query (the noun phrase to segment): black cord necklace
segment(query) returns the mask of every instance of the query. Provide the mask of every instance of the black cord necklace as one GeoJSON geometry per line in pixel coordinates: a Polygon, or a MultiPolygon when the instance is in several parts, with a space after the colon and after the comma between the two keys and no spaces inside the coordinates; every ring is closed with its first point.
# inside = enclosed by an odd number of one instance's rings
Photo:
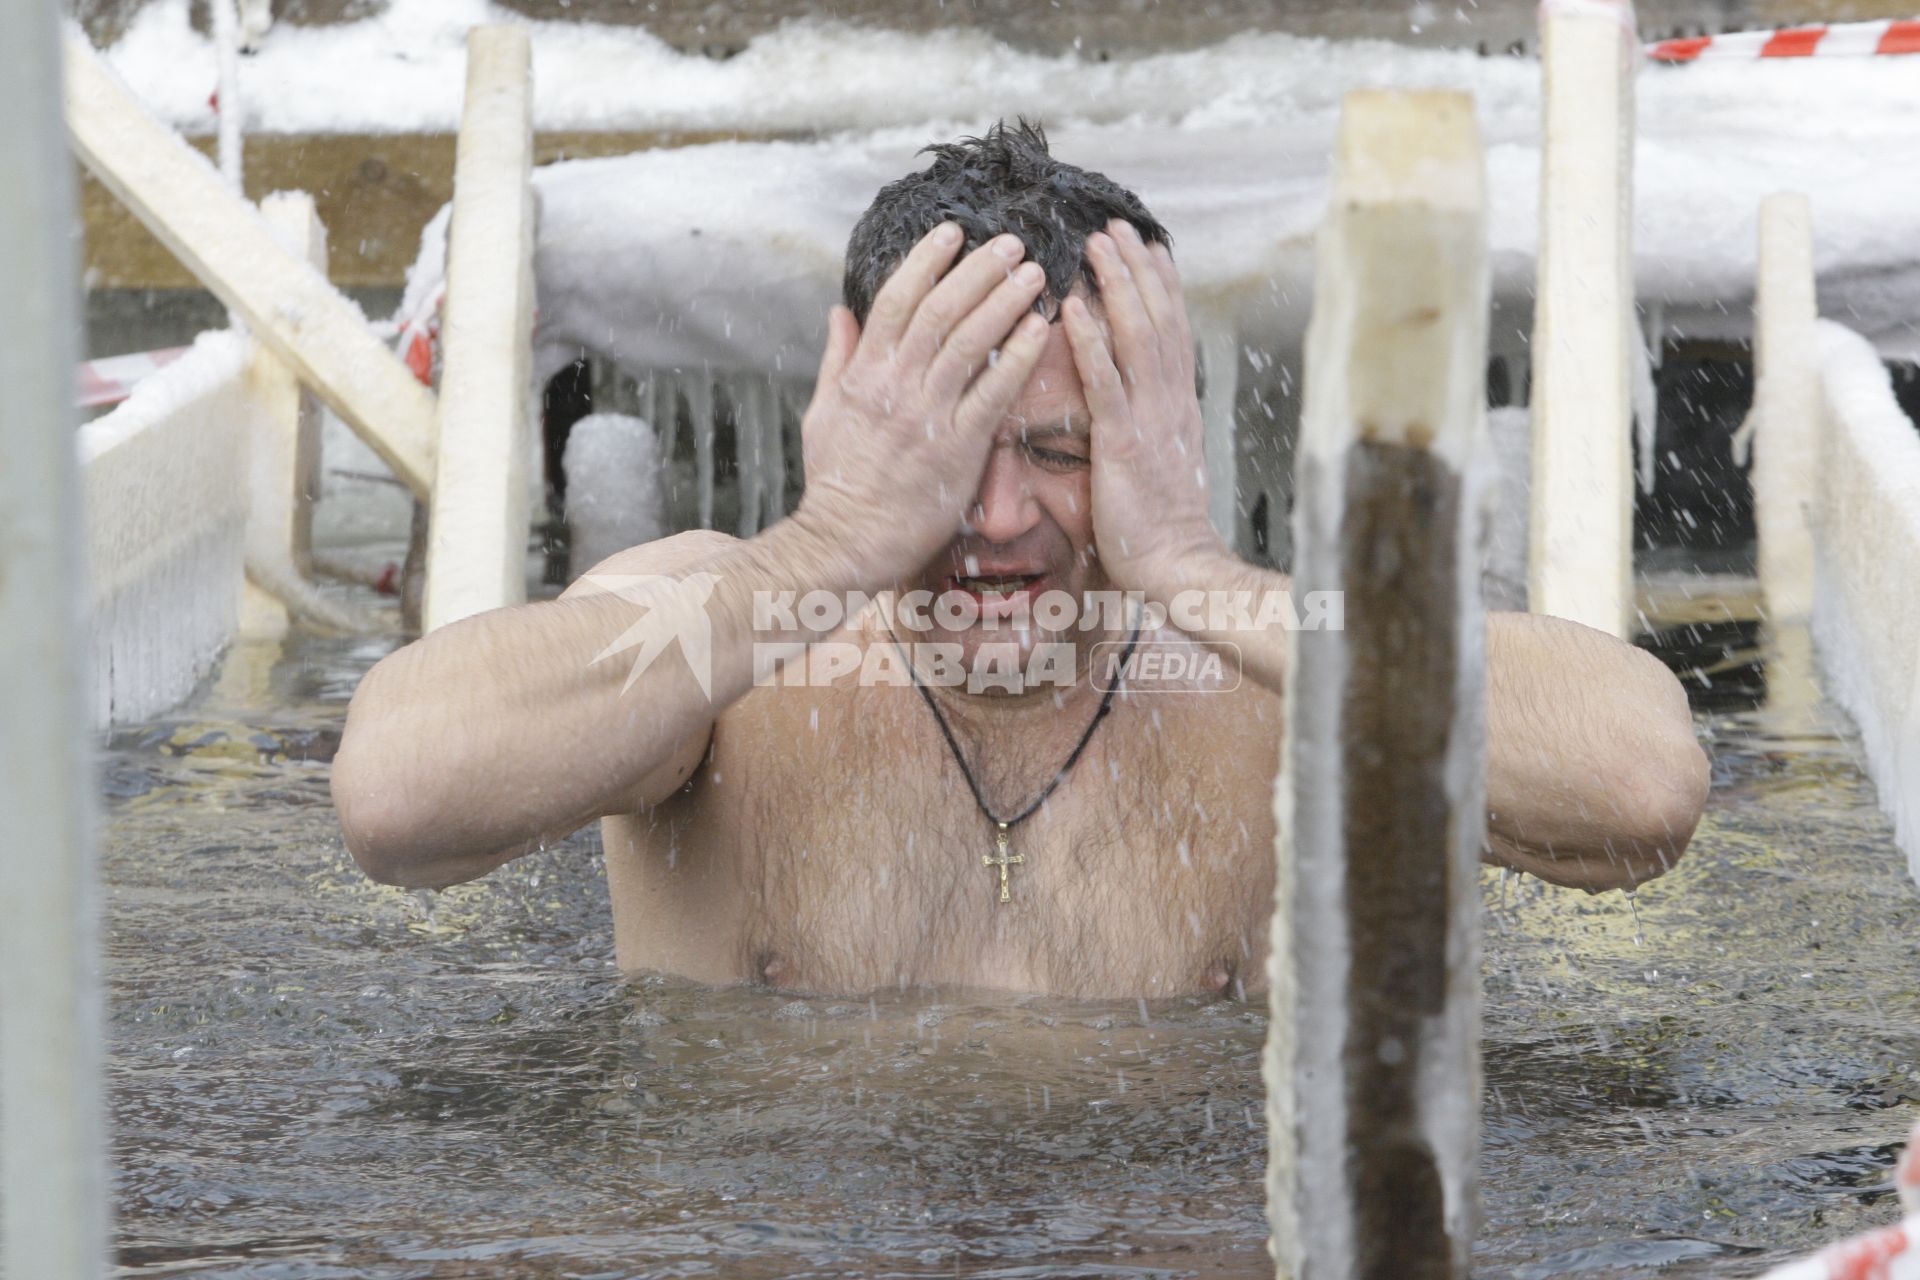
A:
{"type": "Polygon", "coordinates": [[[1011,829],[1035,814],[1077,763],[1098,727],[1110,712],[1128,662],[1139,639],[1139,628],[1136,622],[1116,667],[1114,680],[1105,693],[1095,714],[1069,755],[1048,783],[1030,803],[1016,814],[1003,819],[994,813],[966,762],[955,735],[928,687],[919,681],[911,660],[888,624],[889,637],[906,662],[911,681],[933,715],[979,809],[995,826],[996,854],[983,856],[983,865],[999,870],[999,903],[1010,902],[1009,867],[1024,864],[1024,855],[1009,853],[1011,829]]]}

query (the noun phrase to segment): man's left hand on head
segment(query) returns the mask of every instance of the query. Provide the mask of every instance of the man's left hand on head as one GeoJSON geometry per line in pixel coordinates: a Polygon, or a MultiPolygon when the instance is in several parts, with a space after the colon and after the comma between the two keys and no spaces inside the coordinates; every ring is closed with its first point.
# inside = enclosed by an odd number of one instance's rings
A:
{"type": "Polygon", "coordinates": [[[1108,232],[1089,236],[1085,255],[1100,290],[1100,313],[1081,296],[1068,297],[1061,312],[1092,417],[1092,497],[1096,545],[1108,573],[1123,587],[1140,588],[1170,572],[1182,560],[1223,550],[1209,519],[1202,421],[1196,389],[1193,338],[1177,270],[1165,244],[1146,244],[1130,223],[1115,219],[1108,232]]]}

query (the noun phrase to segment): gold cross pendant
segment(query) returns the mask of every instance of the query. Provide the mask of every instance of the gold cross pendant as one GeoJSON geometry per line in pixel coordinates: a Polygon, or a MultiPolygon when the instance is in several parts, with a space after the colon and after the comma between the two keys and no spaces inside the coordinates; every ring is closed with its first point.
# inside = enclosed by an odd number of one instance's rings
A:
{"type": "Polygon", "coordinates": [[[997,855],[983,855],[983,864],[990,868],[995,867],[999,868],[999,903],[1010,903],[1009,869],[1012,865],[1024,865],[1024,855],[1009,853],[1009,829],[1006,823],[997,823],[998,829],[995,836],[997,855]]]}

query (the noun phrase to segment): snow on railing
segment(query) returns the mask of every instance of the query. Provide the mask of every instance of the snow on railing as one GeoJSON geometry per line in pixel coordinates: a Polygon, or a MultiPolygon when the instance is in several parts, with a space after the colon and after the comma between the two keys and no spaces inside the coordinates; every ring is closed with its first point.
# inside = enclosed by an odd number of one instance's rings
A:
{"type": "Polygon", "coordinates": [[[1920,641],[1920,433],[1896,402],[1887,372],[1871,342],[1838,324],[1822,321],[1817,329],[1823,417],[1822,459],[1810,509],[1815,549],[1814,633],[1826,689],[1858,723],[1871,776],[1914,876],[1920,877],[1920,641]]]}
{"type": "Polygon", "coordinates": [[[209,670],[236,627],[242,586],[249,482],[247,446],[255,412],[246,381],[254,344],[230,332],[203,333],[186,355],[138,385],[124,404],[79,430],[92,605],[92,720],[96,727],[152,715],[180,701],[209,670]]]}
{"type": "Polygon", "coordinates": [[[80,408],[100,408],[123,403],[139,383],[185,355],[189,348],[178,347],[102,358],[81,363],[75,369],[75,405],[80,408]]]}

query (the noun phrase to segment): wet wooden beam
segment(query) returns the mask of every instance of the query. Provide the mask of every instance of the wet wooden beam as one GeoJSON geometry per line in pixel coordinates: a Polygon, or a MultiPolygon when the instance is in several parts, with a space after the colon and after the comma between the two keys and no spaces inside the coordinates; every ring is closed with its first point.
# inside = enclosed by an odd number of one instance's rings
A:
{"type": "Polygon", "coordinates": [[[1811,209],[1806,195],[1782,192],[1765,198],[1760,210],[1755,322],[1755,371],[1752,479],[1757,531],[1758,568],[1770,618],[1780,624],[1807,620],[1812,613],[1814,585],[1814,546],[1808,517],[1817,483],[1822,418],[1811,209]]]}
{"type": "MultiPolygon", "coordinates": [[[[321,463],[319,403],[294,372],[268,350],[257,348],[249,374],[249,393],[258,407],[256,427],[248,446],[249,492],[246,557],[248,565],[296,578],[310,574],[312,511],[319,492],[321,463]]],[[[324,265],[327,236],[307,192],[283,191],[268,197],[261,205],[261,213],[283,245],[318,267],[324,265]]],[[[241,634],[250,638],[284,636],[289,622],[288,606],[250,578],[243,592],[241,634]]]]}
{"type": "Polygon", "coordinates": [[[1634,131],[1632,73],[1638,53],[1628,0],[1545,0],[1540,9],[1543,115],[1541,222],[1533,342],[1533,464],[1529,578],[1529,608],[1625,637],[1632,631],[1631,343],[1638,343],[1631,255],[1631,179],[1634,131]]]}
{"type": "MultiPolygon", "coordinates": [[[[313,194],[320,219],[330,230],[327,277],[341,287],[399,287],[418,252],[421,229],[452,196],[456,140],[452,133],[376,135],[249,134],[244,143],[246,194],[256,201],[277,190],[301,189],[313,194]]],[[[83,172],[79,196],[85,232],[85,280],[94,288],[200,289],[195,277],[102,183],[83,172]]],[[[694,131],[594,132],[560,131],[535,136],[535,164],[741,139],[767,140],[781,135],[694,131]]],[[[191,147],[211,157],[214,147],[212,136],[187,138],[191,147]]]]}
{"type": "Polygon", "coordinates": [[[531,49],[525,28],[493,23],[469,32],[466,90],[448,248],[440,389],[437,473],[430,516],[423,621],[427,631],[476,613],[524,601],[527,555],[532,329],[534,308],[531,49]]]}
{"type": "Polygon", "coordinates": [[[1294,591],[1342,593],[1344,629],[1296,632],[1287,709],[1274,938],[1274,1010],[1267,1068],[1272,1127],[1270,1205],[1281,1273],[1296,1280],[1464,1280],[1475,1221],[1479,1108],[1479,858],[1484,836],[1484,623],[1479,598],[1485,440],[1483,393],[1488,307],[1483,166],[1471,99],[1463,93],[1353,93],[1343,108],[1330,210],[1320,232],[1296,493],[1294,591]]]}
{"type": "Polygon", "coordinates": [[[367,326],[361,313],[303,258],[283,248],[257,210],[225,185],[213,167],[149,114],[76,31],[65,35],[66,119],[73,147],[85,164],[204,285],[244,319],[252,335],[288,365],[423,499],[430,491],[434,437],[433,397],[367,326]]]}

